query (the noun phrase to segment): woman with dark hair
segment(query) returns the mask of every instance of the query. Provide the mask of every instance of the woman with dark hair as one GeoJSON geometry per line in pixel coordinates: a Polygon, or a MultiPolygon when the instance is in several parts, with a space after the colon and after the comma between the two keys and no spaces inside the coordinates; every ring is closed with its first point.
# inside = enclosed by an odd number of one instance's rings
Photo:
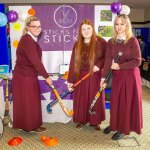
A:
{"type": "Polygon", "coordinates": [[[95,131],[100,131],[100,127],[101,121],[105,120],[105,97],[103,92],[102,95],[94,107],[95,112],[97,113],[94,115],[90,115],[88,111],[89,108],[92,101],[100,87],[99,85],[101,78],[101,70],[103,69],[105,54],[106,45],[106,41],[103,39],[97,36],[95,31],[93,25],[90,20],[86,19],[81,22],[79,30],[78,39],[74,46],[71,58],[69,71],[67,88],[70,89],[75,82],[79,80],[88,73],[90,73],[90,77],[85,80],[79,85],[76,87],[74,91],[73,106],[74,113],[73,117],[73,121],[78,124],[77,125],[76,127],[77,129],[81,128],[88,123],[92,126],[94,126],[95,131]]]}
{"type": "Polygon", "coordinates": [[[16,64],[14,69],[14,73],[12,81],[12,87],[13,109],[13,127],[17,129],[22,129],[26,131],[30,131],[41,132],[46,130],[46,128],[42,127],[42,116],[41,107],[40,90],[38,78],[38,74],[44,77],[47,83],[47,84],[51,85],[52,81],[49,77],[49,76],[44,67],[41,60],[42,52],[42,51],[37,41],[38,37],[41,32],[41,24],[38,18],[34,16],[31,16],[27,18],[25,26],[23,35],[19,43],[16,53],[16,64]]]}
{"type": "MultiPolygon", "coordinates": [[[[136,132],[137,134],[141,134],[142,126],[143,128],[142,105],[141,80],[139,68],[139,67],[141,63],[141,54],[139,44],[136,38],[137,37],[134,37],[132,33],[132,29],[130,20],[128,16],[121,14],[123,15],[119,15],[115,18],[114,25],[114,34],[113,36],[108,42],[106,53],[106,57],[103,74],[102,76],[105,77],[107,74],[110,68],[113,69],[112,78],[112,88],[110,100],[110,125],[106,128],[104,130],[104,134],[108,134],[112,131],[115,131],[114,135],[112,136],[112,140],[118,140],[125,136],[125,135],[129,135],[132,131],[136,132]],[[118,62],[119,63],[115,63],[114,60],[120,51],[124,53],[123,54],[118,62]]],[[[101,81],[102,88],[106,88],[106,84],[101,81]]]]}

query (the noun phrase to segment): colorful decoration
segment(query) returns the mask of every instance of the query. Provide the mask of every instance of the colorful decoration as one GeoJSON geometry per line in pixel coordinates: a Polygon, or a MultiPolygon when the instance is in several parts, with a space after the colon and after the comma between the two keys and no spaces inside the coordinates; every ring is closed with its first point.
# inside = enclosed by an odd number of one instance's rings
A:
{"type": "Polygon", "coordinates": [[[17,21],[18,17],[18,15],[16,11],[12,10],[11,10],[6,14],[8,21],[13,23],[13,22],[17,21]]]}
{"type": "Polygon", "coordinates": [[[32,16],[36,15],[35,14],[35,10],[32,8],[28,10],[28,14],[32,16]]]}
{"type": "Polygon", "coordinates": [[[19,31],[21,28],[21,24],[17,22],[18,23],[14,23],[13,28],[15,31],[19,31]]]}
{"type": "Polygon", "coordinates": [[[18,47],[19,41],[18,40],[14,40],[13,43],[13,47],[16,48],[18,47]]]}
{"type": "Polygon", "coordinates": [[[6,25],[8,20],[7,19],[6,15],[5,14],[0,12],[0,27],[2,27],[6,25]]]}
{"type": "Polygon", "coordinates": [[[25,22],[27,17],[29,16],[28,13],[21,11],[19,13],[19,20],[25,22]]]}
{"type": "Polygon", "coordinates": [[[120,14],[122,14],[129,15],[130,13],[130,8],[126,5],[122,5],[122,10],[121,8],[120,14]]]}
{"type": "Polygon", "coordinates": [[[11,146],[16,146],[22,143],[23,139],[19,137],[14,137],[8,141],[8,144],[11,146]]]}
{"type": "Polygon", "coordinates": [[[111,10],[112,12],[117,14],[118,13],[120,12],[122,8],[122,4],[119,2],[113,2],[111,5],[111,10]]]}
{"type": "Polygon", "coordinates": [[[47,138],[44,134],[41,138],[42,142],[47,146],[54,146],[58,144],[58,140],[59,139],[52,137],[47,138]]]}

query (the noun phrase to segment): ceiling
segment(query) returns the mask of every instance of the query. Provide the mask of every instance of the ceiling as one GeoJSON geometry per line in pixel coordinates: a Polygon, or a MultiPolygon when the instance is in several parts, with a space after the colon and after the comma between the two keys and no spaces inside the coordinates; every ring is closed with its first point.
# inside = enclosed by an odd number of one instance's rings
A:
{"type": "MultiPolygon", "coordinates": [[[[41,3],[39,4],[44,3],[64,3],[62,4],[71,3],[88,3],[92,4],[90,3],[97,4],[111,4],[117,0],[84,0],[80,1],[82,0],[1,0],[0,3],[13,4],[20,4],[29,3],[27,4],[34,3],[39,3],[37,4],[41,3]]],[[[119,1],[120,1],[122,5],[127,5],[131,8],[135,9],[139,8],[137,9],[147,9],[149,8],[150,10],[150,0],[118,0],[119,1]]]]}

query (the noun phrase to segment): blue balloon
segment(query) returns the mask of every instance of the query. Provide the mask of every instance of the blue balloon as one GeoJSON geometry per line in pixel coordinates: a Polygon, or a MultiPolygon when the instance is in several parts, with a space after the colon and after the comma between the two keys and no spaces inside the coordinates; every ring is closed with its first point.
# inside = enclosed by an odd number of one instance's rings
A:
{"type": "Polygon", "coordinates": [[[5,14],[0,12],[0,27],[2,27],[6,25],[8,20],[7,19],[6,15],[5,14]]]}

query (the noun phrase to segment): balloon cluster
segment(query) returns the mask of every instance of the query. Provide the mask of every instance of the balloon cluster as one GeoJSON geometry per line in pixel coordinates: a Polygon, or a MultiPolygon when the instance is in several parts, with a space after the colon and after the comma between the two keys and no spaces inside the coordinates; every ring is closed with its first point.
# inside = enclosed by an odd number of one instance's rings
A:
{"type": "Polygon", "coordinates": [[[12,10],[10,11],[6,14],[6,15],[9,22],[13,22],[12,23],[17,21],[18,17],[18,15],[16,11],[12,10]]]}
{"type": "Polygon", "coordinates": [[[25,21],[28,16],[34,16],[36,12],[35,11],[33,8],[31,8],[28,10],[28,14],[27,12],[22,12],[24,11],[19,12],[19,16],[18,13],[16,11],[12,10],[8,11],[6,14],[6,16],[4,13],[0,12],[0,27],[6,26],[7,22],[13,23],[17,21],[19,17],[20,22],[21,21],[25,21]]]}
{"type": "Polygon", "coordinates": [[[130,11],[130,9],[127,5],[123,5],[119,2],[113,2],[111,5],[111,11],[114,13],[118,14],[122,14],[129,15],[130,11]]]}
{"type": "Polygon", "coordinates": [[[0,27],[2,27],[6,25],[8,20],[7,19],[6,15],[5,14],[0,12],[0,27]]]}
{"type": "Polygon", "coordinates": [[[24,11],[20,11],[19,13],[19,17],[18,15],[20,21],[25,22],[27,17],[30,16],[34,16],[36,12],[35,11],[33,8],[31,8],[27,11],[29,12],[24,11]]]}

